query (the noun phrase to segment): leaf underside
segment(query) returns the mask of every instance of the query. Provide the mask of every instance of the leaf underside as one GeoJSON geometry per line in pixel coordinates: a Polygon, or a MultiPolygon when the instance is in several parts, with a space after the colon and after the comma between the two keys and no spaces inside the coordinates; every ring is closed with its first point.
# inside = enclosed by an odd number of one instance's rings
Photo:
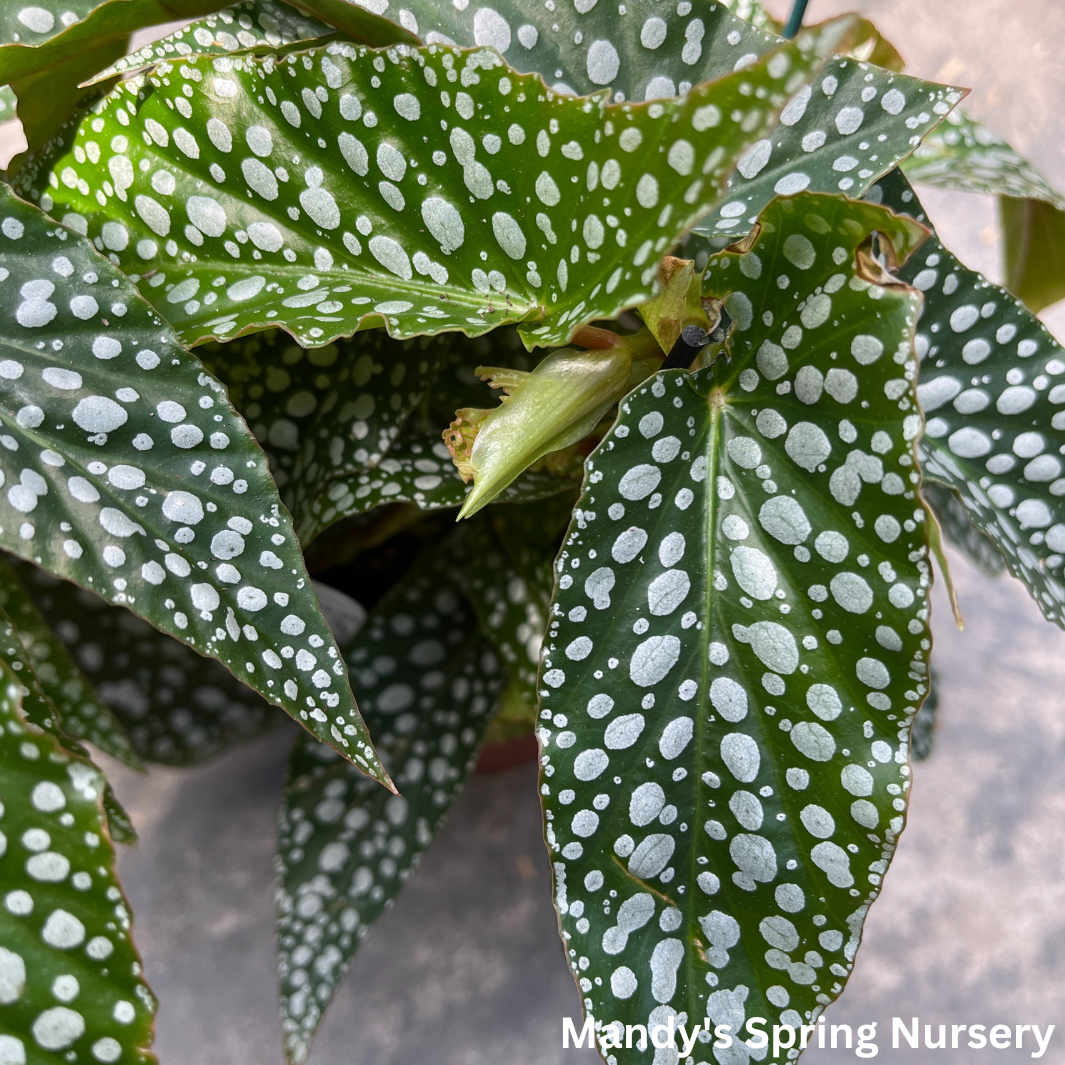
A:
{"type": "MultiPolygon", "coordinates": [[[[914,400],[912,338],[919,300],[907,287],[870,285],[855,275],[855,249],[872,229],[907,238],[901,221],[842,200],[803,196],[771,204],[752,250],[712,258],[706,289],[753,311],[737,320],[729,357],[694,373],[662,371],[624,400],[616,426],[588,461],[585,488],[562,554],[541,676],[543,792],[563,940],[586,1008],[602,1024],[725,1023],[736,1036],[749,1015],[785,1024],[809,1023],[839,994],[852,966],[868,904],[875,898],[905,819],[908,727],[925,692],[929,569],[913,452],[922,422],[914,400]]],[[[622,1062],[644,1060],[628,1049],[603,1049],[622,1062]]]]}
{"type": "Polygon", "coordinates": [[[56,225],[6,190],[0,190],[0,306],[5,324],[0,363],[0,484],[0,546],[133,612],[205,655],[218,658],[240,678],[375,776],[381,773],[348,685],[343,664],[317,604],[287,512],[281,507],[263,455],[219,384],[179,344],[124,277],[83,239],[56,225]]]}
{"type": "Polygon", "coordinates": [[[787,95],[821,65],[806,39],[803,48],[787,43],[740,72],[694,89],[683,99],[636,105],[555,96],[534,76],[517,76],[491,51],[396,47],[383,54],[341,43],[284,56],[188,57],[121,84],[18,173],[19,188],[66,224],[86,233],[137,279],[187,344],[281,325],[309,347],[382,323],[397,337],[459,330],[474,336],[509,322],[524,322],[526,344],[559,344],[588,319],[607,318],[651,295],[657,258],[710,207],[738,157],[773,125],[787,95]]]}
{"type": "Polygon", "coordinates": [[[279,819],[278,861],[280,876],[277,910],[282,1022],[289,1061],[303,1062],[323,1013],[361,941],[415,869],[470,772],[503,679],[502,667],[479,629],[456,570],[462,554],[459,538],[454,537],[420,561],[371,613],[362,631],[344,652],[360,690],[367,722],[374,734],[379,751],[402,794],[391,797],[355,772],[328,748],[302,736],[294,749],[279,819]]]}
{"type": "Polygon", "coordinates": [[[141,962],[130,937],[130,913],[115,872],[115,857],[104,810],[105,781],[101,772],[88,760],[62,747],[56,738],[29,725],[19,708],[21,684],[5,661],[0,699],[0,764],[4,783],[0,821],[0,882],[0,969],[4,976],[0,1013],[0,1050],[7,1062],[60,1063],[73,1051],[80,1060],[156,1062],[150,1050],[155,1002],[141,974],[141,962]]]}
{"type": "MultiPolygon", "coordinates": [[[[928,420],[918,448],[923,475],[957,491],[974,525],[1002,552],[1010,572],[1025,584],[1047,618],[1062,626],[1065,585],[1062,568],[1065,563],[1065,462],[1060,452],[1065,436],[1065,352],[1039,320],[1013,296],[963,265],[933,237],[899,272],[900,277],[924,293],[924,305],[917,331],[916,349],[921,361],[918,397],[928,420]]],[[[925,220],[921,206],[905,178],[895,171],[873,191],[887,206],[925,220]]]]}
{"type": "Polygon", "coordinates": [[[1006,287],[1035,313],[1065,297],[1065,199],[1039,172],[1004,141],[964,113],[956,111],[928,137],[902,167],[910,181],[956,191],[980,193],[999,197],[1003,237],[1006,287]]]}

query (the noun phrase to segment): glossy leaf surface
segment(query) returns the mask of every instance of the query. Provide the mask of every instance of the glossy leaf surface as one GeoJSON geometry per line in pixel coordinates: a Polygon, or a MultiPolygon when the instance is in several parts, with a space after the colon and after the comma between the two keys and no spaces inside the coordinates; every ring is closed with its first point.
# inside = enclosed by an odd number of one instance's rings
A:
{"type": "MultiPolygon", "coordinates": [[[[558,92],[588,93],[609,85],[614,99],[641,100],[684,94],[691,86],[750,64],[780,42],[779,36],[736,17],[723,4],[666,6],[647,0],[619,5],[584,2],[559,4],[557,9],[529,0],[508,0],[491,8],[423,2],[411,6],[427,39],[450,39],[462,45],[493,45],[517,70],[537,72],[558,92]]],[[[719,202],[715,217],[704,219],[696,228],[701,235],[733,238],[747,232],[761,209],[777,194],[842,191],[857,197],[908,154],[963,94],[847,58],[837,58],[794,98],[782,115],[781,124],[752,146],[729,181],[729,195],[719,202]]],[[[875,32],[866,20],[856,20],[833,47],[872,58],[869,43],[875,32]]],[[[744,8],[742,15],[764,14],[744,8]]]]}
{"type": "Polygon", "coordinates": [[[132,768],[141,768],[141,764],[123,727],[106,704],[98,696],[63,642],[49,625],[24,587],[13,567],[0,557],[0,606],[15,625],[26,653],[43,691],[56,706],[64,732],[74,739],[91,741],[96,747],[132,768]]]}
{"type": "Polygon", "coordinates": [[[380,772],[349,688],[344,667],[317,604],[289,518],[281,506],[263,455],[217,381],[177,344],[170,329],[146,306],[128,281],[81,238],[49,222],[39,211],[0,189],[0,306],[4,321],[0,367],[1,445],[0,546],[129,609],[164,631],[227,665],[236,675],[374,775],[380,772]]]}
{"type": "Polygon", "coordinates": [[[406,576],[371,613],[363,630],[345,652],[381,755],[401,792],[391,797],[351,769],[328,748],[301,737],[293,753],[279,820],[278,936],[280,947],[281,1011],[289,1061],[303,1062],[323,1013],[360,942],[414,870],[466,780],[502,683],[502,668],[483,635],[459,582],[457,542],[454,536],[406,576]]]}
{"type": "MultiPolygon", "coordinates": [[[[1008,292],[967,269],[933,237],[901,271],[899,275],[924,293],[924,306],[917,332],[916,349],[921,361],[918,396],[928,421],[918,450],[924,475],[957,491],[974,523],[1004,554],[1010,572],[1024,582],[1047,618],[1061,625],[1065,590],[1065,463],[1060,450],[1065,442],[1065,352],[1039,320],[1008,292]]],[[[890,207],[923,218],[922,207],[903,176],[895,172],[874,191],[890,207]]]]}
{"type": "Polygon", "coordinates": [[[100,240],[133,275],[151,274],[141,286],[188,343],[281,325],[306,345],[323,345],[364,325],[384,325],[396,337],[460,330],[474,336],[509,322],[523,322],[528,344],[561,344],[586,320],[608,317],[651,294],[658,256],[715,203],[721,185],[749,144],[768,133],[787,97],[823,64],[811,53],[789,43],[743,70],[653,107],[554,96],[534,76],[517,76],[489,49],[461,53],[435,46],[378,53],[337,43],[287,56],[189,57],[124,83],[19,173],[19,186],[58,218],[100,240]]]}
{"type": "Polygon", "coordinates": [[[158,631],[122,607],[112,606],[92,594],[26,565],[21,569],[25,587],[85,673],[94,681],[98,693],[123,724],[138,755],[146,761],[169,765],[195,765],[245,740],[258,736],[278,722],[279,713],[217,662],[203,659],[186,645],[158,631]]]}
{"type": "Polygon", "coordinates": [[[155,1002],[141,975],[141,963],[131,938],[129,909],[116,875],[114,849],[109,837],[103,805],[104,777],[91,762],[64,749],[54,737],[32,727],[19,709],[21,685],[5,662],[0,683],[0,771],[3,781],[0,835],[7,843],[0,857],[0,969],[3,991],[0,1006],[0,1050],[9,1062],[60,1063],[76,1052],[79,1060],[155,1062],[150,1050],[155,1002]]]}
{"type": "MultiPolygon", "coordinates": [[[[725,252],[711,261],[706,290],[739,310],[730,355],[697,372],[661,371],[624,401],[616,426],[588,461],[585,489],[556,567],[558,579],[541,674],[543,793],[563,939],[587,1012],[608,1024],[727,1024],[737,1037],[747,1016],[790,1025],[809,1023],[839,994],[851,970],[869,903],[875,898],[905,818],[909,724],[926,689],[928,562],[913,456],[922,421],[915,402],[912,336],[920,298],[907,287],[871,285],[855,272],[855,252],[873,229],[890,234],[901,257],[920,237],[895,217],[839,199],[804,195],[771,204],[750,252],[725,252]]],[[[611,1049],[620,1064],[645,1060],[635,1050],[611,1049]]]]}

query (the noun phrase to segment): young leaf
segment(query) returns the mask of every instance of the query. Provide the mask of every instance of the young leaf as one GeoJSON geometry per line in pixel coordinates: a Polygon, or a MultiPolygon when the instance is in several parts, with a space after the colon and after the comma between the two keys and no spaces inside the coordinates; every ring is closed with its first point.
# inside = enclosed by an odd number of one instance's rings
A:
{"type": "Polygon", "coordinates": [[[99,699],[92,686],[72,658],[66,646],[45,620],[12,567],[5,558],[0,558],[0,606],[14,624],[42,691],[55,704],[63,731],[75,740],[86,740],[131,768],[143,768],[124,728],[107,705],[99,699]]]}
{"type": "Polygon", "coordinates": [[[155,1002],[141,974],[141,962],[130,936],[130,912],[115,871],[115,856],[104,812],[105,779],[91,761],[64,748],[55,737],[31,725],[20,709],[22,684],[5,660],[0,669],[0,771],[4,784],[0,821],[0,894],[4,911],[0,929],[0,962],[4,974],[0,1047],[6,1062],[70,1060],[65,1052],[72,1051],[81,1060],[155,1062],[150,1050],[155,1002]]]}
{"type": "Polygon", "coordinates": [[[395,338],[457,330],[476,336],[508,322],[524,322],[529,345],[563,344],[586,320],[606,318],[652,294],[657,258],[716,201],[720,187],[746,148],[771,128],[787,96],[823,65],[815,50],[831,44],[832,33],[782,45],[745,69],[692,89],[686,98],[643,106],[554,96],[535,76],[518,76],[492,51],[397,47],[384,55],[343,43],[282,56],[189,57],[122,84],[19,173],[19,186],[57,217],[99,239],[124,269],[150,275],[141,286],[189,343],[281,326],[310,347],[382,322],[395,338]]]}
{"type": "Polygon", "coordinates": [[[1065,200],[1035,168],[987,128],[957,110],[928,137],[902,167],[909,180],[937,187],[998,196],[1002,218],[1006,287],[1036,313],[1065,296],[1065,200]]]}
{"type": "MultiPolygon", "coordinates": [[[[925,691],[929,565],[913,455],[922,422],[914,398],[912,338],[920,297],[902,285],[869,283],[862,242],[875,230],[887,235],[903,258],[924,235],[907,221],[836,197],[802,195],[770,204],[750,249],[729,251],[710,260],[707,293],[746,309],[730,338],[731,355],[698,372],[661,371],[624,401],[616,426],[588,461],[585,489],[557,565],[558,582],[541,674],[543,792],[562,933],[586,1009],[607,1030],[608,1024],[728,1024],[738,1038],[746,1016],[787,1024],[811,1023],[840,992],[851,970],[862,927],[905,821],[908,726],[925,691]]],[[[641,1060],[634,1051],[611,1049],[620,1064],[641,1060]]]]}
{"type": "Polygon", "coordinates": [[[192,54],[222,55],[258,47],[275,48],[299,41],[310,40],[333,34],[336,30],[327,23],[307,16],[288,4],[275,0],[243,0],[192,23],[123,57],[87,81],[90,85],[121,75],[129,75],[159,62],[192,54]]]}
{"type": "Polygon", "coordinates": [[[322,508],[323,498],[338,498],[330,489],[331,483],[378,467],[411,411],[421,403],[448,356],[449,338],[393,341],[382,330],[365,331],[345,341],[306,351],[280,330],[259,334],[224,345],[209,344],[198,351],[205,364],[227,384],[232,404],[243,413],[270,458],[272,472],[302,540],[309,543],[309,532],[322,528],[311,516],[322,508]]]}
{"type": "MultiPolygon", "coordinates": [[[[925,294],[915,347],[921,360],[918,397],[928,421],[918,449],[924,475],[957,491],[974,525],[1000,549],[1011,573],[1025,584],[1048,619],[1064,626],[1065,566],[1065,462],[1059,449],[1065,444],[1065,352],[1043,325],[1013,296],[964,266],[933,237],[898,275],[925,294]]],[[[881,182],[874,194],[893,209],[925,220],[923,211],[905,177],[897,171],[881,182]]]]}
{"type": "Polygon", "coordinates": [[[501,685],[502,671],[478,626],[458,579],[455,537],[426,557],[380,602],[345,655],[358,680],[368,722],[377,739],[379,752],[402,792],[394,797],[371,785],[326,747],[302,736],[294,749],[279,819],[277,919],[282,1020],[288,1061],[303,1062],[322,1015],[361,941],[415,868],[464,784],[501,685]]]}
{"type": "Polygon", "coordinates": [[[1,444],[0,546],[133,611],[206,655],[220,659],[240,678],[365,769],[384,781],[348,685],[344,666],[318,607],[287,512],[281,507],[262,452],[226,398],[224,388],[175,342],[172,332],[145,305],[127,279],[81,238],[56,225],[5,188],[0,189],[0,304],[4,321],[0,367],[1,444]]]}
{"type": "MultiPolygon", "coordinates": [[[[610,85],[616,100],[644,100],[687,93],[691,86],[744,67],[780,44],[780,37],[741,20],[720,4],[699,7],[634,4],[559,4],[558,9],[530,0],[506,0],[490,9],[422,1],[410,6],[428,40],[494,46],[518,71],[539,73],[557,93],[588,93],[610,85]]],[[[844,191],[856,198],[906,156],[961,98],[964,92],[909,78],[850,58],[837,57],[784,108],[780,125],[753,144],[728,182],[729,195],[718,201],[715,217],[703,219],[695,228],[700,235],[733,239],[747,231],[763,207],[777,194],[844,191]]],[[[852,20],[832,47],[840,51],[865,50],[876,31],[864,20],[852,20]]],[[[828,23],[813,32],[830,30],[828,23]]]]}
{"type": "Polygon", "coordinates": [[[95,680],[97,691],[126,729],[137,754],[147,762],[179,766],[197,764],[278,724],[278,712],[219,663],[204,659],[182,643],[158,631],[122,607],[108,605],[98,597],[23,563],[20,571],[27,590],[84,671],[95,680]]]}

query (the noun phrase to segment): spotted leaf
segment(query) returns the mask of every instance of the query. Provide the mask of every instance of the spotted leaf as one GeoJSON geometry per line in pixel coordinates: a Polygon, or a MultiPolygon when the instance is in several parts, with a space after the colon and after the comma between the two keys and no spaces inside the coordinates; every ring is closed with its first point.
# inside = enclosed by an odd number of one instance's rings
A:
{"type": "MultiPolygon", "coordinates": [[[[461,507],[474,486],[462,481],[441,438],[441,429],[423,431],[414,425],[403,431],[381,462],[360,472],[335,479],[326,494],[312,501],[307,535],[313,535],[345,516],[362,513],[389,503],[412,503],[422,510],[431,511],[461,507]]],[[[526,502],[554,496],[578,485],[582,471],[583,455],[572,449],[546,457],[546,462],[524,472],[495,498],[496,503],[526,502]]]]}
{"type": "Polygon", "coordinates": [[[533,711],[537,701],[537,674],[553,586],[552,562],[570,515],[573,495],[555,496],[548,505],[533,504],[491,509],[469,529],[470,556],[469,594],[484,633],[489,637],[510,674],[510,696],[520,700],[533,711]]]}
{"type": "Polygon", "coordinates": [[[1065,197],[1052,187],[1034,167],[989,130],[961,112],[955,112],[928,137],[902,168],[911,181],[948,189],[999,196],[1004,246],[1006,287],[1036,313],[1065,296],[1065,197]]]}
{"type": "Polygon", "coordinates": [[[143,768],[124,728],[107,705],[99,697],[72,657],[68,648],[46,621],[20,580],[15,570],[6,559],[0,558],[0,606],[16,626],[26,654],[43,692],[55,705],[64,732],[73,739],[91,741],[96,747],[132,768],[143,768]]]}
{"type": "Polygon", "coordinates": [[[998,576],[1005,570],[1006,564],[1003,555],[994,542],[974,525],[967,509],[956,492],[932,480],[925,480],[922,485],[922,496],[937,519],[946,540],[959,549],[976,565],[989,576],[998,576]]]}
{"type": "Polygon", "coordinates": [[[26,589],[84,672],[95,682],[97,692],[126,729],[136,753],[147,762],[171,765],[195,765],[245,740],[258,736],[278,722],[278,713],[257,694],[232,676],[221,664],[203,659],[187,646],[152,627],[123,607],[111,606],[93,594],[24,563],[19,568],[26,589]]]}
{"type": "MultiPolygon", "coordinates": [[[[410,6],[425,39],[496,47],[516,70],[539,73],[557,93],[589,93],[609,85],[615,100],[647,100],[687,93],[691,86],[749,65],[780,43],[780,37],[735,15],[764,16],[760,9],[730,12],[725,5],[663,5],[647,0],[618,5],[586,0],[549,7],[532,0],[504,0],[490,8],[416,1],[410,6]]],[[[834,59],[783,111],[780,125],[752,144],[728,182],[728,193],[695,229],[701,235],[733,238],[748,231],[759,211],[777,194],[842,191],[857,197],[906,156],[964,94],[848,58],[834,59]]],[[[869,59],[876,49],[875,31],[866,20],[855,20],[834,47],[869,59]]]]}
{"type": "Polygon", "coordinates": [[[335,33],[333,26],[314,18],[279,0],[244,0],[238,3],[207,15],[125,56],[89,80],[93,84],[121,75],[126,76],[161,62],[192,54],[223,55],[254,48],[276,48],[299,41],[315,39],[335,33]]]}
{"type": "MultiPolygon", "coordinates": [[[[915,490],[914,444],[922,426],[914,395],[913,332],[920,296],[899,284],[870,284],[855,255],[873,230],[888,234],[903,258],[922,235],[902,219],[845,200],[808,194],[770,204],[750,251],[727,251],[710,260],[707,291],[751,312],[737,317],[726,357],[697,372],[661,371],[623,401],[617,423],[588,461],[584,492],[556,566],[558,578],[541,672],[542,791],[563,937],[585,1007],[606,1031],[610,1024],[727,1024],[738,1039],[746,1016],[786,1024],[811,1023],[840,992],[851,970],[867,908],[876,895],[905,819],[909,725],[926,689],[928,563],[923,510],[915,490]]],[[[634,1051],[612,1049],[621,1064],[641,1060],[634,1051]]]]}
{"type": "MultiPolygon", "coordinates": [[[[918,397],[928,420],[919,450],[924,475],[957,491],[975,526],[1000,549],[1011,573],[1025,584],[1047,618],[1063,626],[1062,606],[1065,601],[1065,475],[1065,407],[1065,352],[1041,322],[1008,292],[967,269],[933,237],[901,271],[900,276],[924,293],[924,307],[917,332],[916,349],[921,361],[918,397]]],[[[895,210],[908,212],[924,221],[924,211],[905,178],[897,171],[879,184],[872,194],[895,210]]]]}
{"type": "Polygon", "coordinates": [[[393,341],[382,330],[364,331],[352,339],[305,351],[281,330],[259,334],[227,344],[206,346],[197,353],[228,387],[231,401],[243,413],[270,458],[274,478],[304,542],[323,526],[311,516],[328,508],[328,501],[338,497],[332,483],[378,467],[412,409],[424,400],[426,392],[444,364],[448,351],[448,338],[393,341]]]}
{"type": "Polygon", "coordinates": [[[4,661],[0,683],[0,840],[0,905],[0,1050],[11,1063],[68,1061],[70,1052],[85,1060],[155,1062],[150,1050],[155,1002],[141,975],[141,962],[131,938],[130,913],[115,871],[115,858],[104,811],[105,778],[91,762],[63,747],[55,737],[32,726],[20,709],[22,684],[4,661]]]}
{"type": "Polygon", "coordinates": [[[521,321],[528,345],[563,343],[586,320],[605,318],[651,294],[659,255],[711,207],[740,155],[774,125],[787,96],[823,66],[815,51],[831,43],[832,31],[775,49],[746,69],[696,87],[683,99],[636,105],[557,97],[535,76],[517,76],[493,51],[398,47],[384,54],[342,43],[282,56],[188,57],[123,83],[19,172],[19,187],[57,217],[101,243],[134,276],[188,344],[281,325],[307,346],[323,345],[360,327],[384,324],[395,338],[457,330],[473,335],[521,321]]]}
{"type": "Polygon", "coordinates": [[[0,305],[5,323],[0,364],[0,474],[0,546],[139,614],[160,629],[226,664],[236,675],[375,776],[381,774],[347,682],[346,673],[306,575],[298,543],[255,440],[226,399],[224,388],[184,351],[127,280],[81,238],[49,222],[39,211],[0,189],[0,305]]]}
{"type": "Polygon", "coordinates": [[[303,1062],[320,1019],[362,939],[414,870],[467,778],[500,687],[503,673],[457,580],[455,538],[422,561],[381,601],[345,654],[359,686],[368,723],[401,794],[391,797],[365,780],[324,745],[300,738],[294,751],[279,818],[279,885],[277,918],[282,1021],[288,1060],[303,1062]]]}

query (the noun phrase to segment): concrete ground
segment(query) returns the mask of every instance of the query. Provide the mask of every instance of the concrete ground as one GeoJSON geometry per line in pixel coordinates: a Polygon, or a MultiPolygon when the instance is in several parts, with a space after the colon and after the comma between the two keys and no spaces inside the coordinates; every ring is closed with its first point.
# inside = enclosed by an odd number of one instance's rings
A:
{"type": "MultiPolygon", "coordinates": [[[[1021,587],[1007,577],[992,582],[956,558],[953,570],[968,624],[964,634],[956,631],[940,590],[935,604],[936,664],[942,683],[940,726],[931,758],[916,767],[909,826],[870,918],[854,976],[829,1021],[879,1024],[880,1060],[925,1062],[929,1053],[890,1050],[891,1016],[927,1022],[1058,1025],[1044,1062],[1065,1063],[1065,653],[1065,635],[1045,623],[1021,587]]],[[[413,881],[366,941],[324,1024],[310,1059],[314,1065],[536,1065],[596,1060],[593,1054],[561,1050],[561,1016],[579,1013],[579,1002],[556,936],[532,765],[474,780],[413,881]]],[[[282,1060],[274,1002],[271,860],[274,812],[291,733],[279,732],[194,771],[153,770],[146,778],[116,768],[115,785],[135,821],[143,842],[122,856],[122,873],[137,915],[137,936],[152,984],[159,995],[158,1050],[163,1065],[272,1065],[282,1060]]],[[[1059,46],[1065,35],[1065,7],[1057,0],[811,0],[811,20],[858,7],[901,48],[915,74],[977,87],[967,106],[1065,189],[1065,69],[1059,46]]],[[[989,200],[929,192],[925,201],[948,247],[993,278],[999,277],[994,210],[989,200]]],[[[1032,1060],[1026,1050],[944,1050],[935,1060],[962,1062],[1032,1060]]],[[[805,1065],[848,1059],[852,1052],[810,1051],[805,1065]]],[[[1065,305],[1043,316],[1065,338],[1065,305]]]]}

